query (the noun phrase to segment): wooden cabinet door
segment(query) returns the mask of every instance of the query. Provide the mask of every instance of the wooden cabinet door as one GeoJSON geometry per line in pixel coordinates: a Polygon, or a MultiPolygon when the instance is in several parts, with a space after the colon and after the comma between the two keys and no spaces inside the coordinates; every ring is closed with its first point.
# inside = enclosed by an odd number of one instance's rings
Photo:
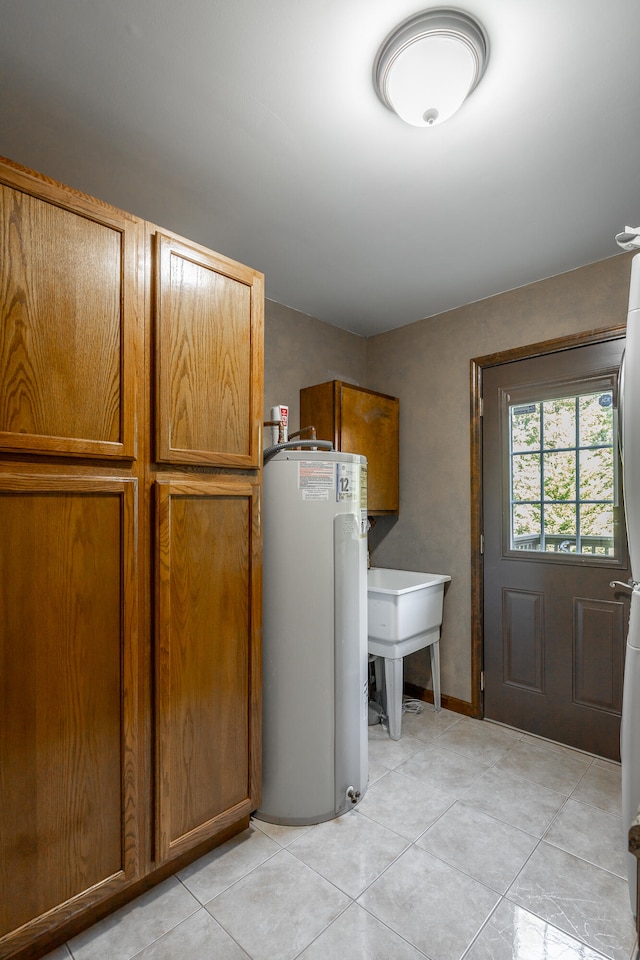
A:
{"type": "Polygon", "coordinates": [[[398,413],[399,401],[395,398],[372,391],[365,390],[343,383],[340,390],[340,449],[349,452],[356,452],[367,457],[368,465],[368,513],[372,515],[384,513],[397,513],[399,508],[399,480],[398,413]]]}
{"type": "Polygon", "coordinates": [[[160,462],[248,468],[260,468],[262,454],[260,442],[263,400],[263,279],[260,273],[179,238],[156,231],[154,257],[155,279],[155,370],[156,459],[160,462]]]}
{"type": "Polygon", "coordinates": [[[260,569],[259,484],[256,479],[233,477],[180,480],[159,479],[156,483],[156,684],[157,860],[169,859],[212,837],[259,806],[260,764],[260,569]]]}
{"type": "Polygon", "coordinates": [[[167,873],[164,862],[240,827],[260,802],[260,484],[263,387],[263,275],[0,158],[0,697],[0,956],[31,955],[89,914],[94,917],[110,898],[167,873]],[[150,548],[156,522],[155,564],[139,550],[150,548]],[[151,731],[155,709],[155,743],[147,743],[139,731],[151,731]]]}
{"type": "Polygon", "coordinates": [[[140,221],[99,202],[3,163],[0,171],[0,450],[120,459],[135,457],[135,329],[138,322],[136,278],[140,221]]]}
{"type": "Polygon", "coordinates": [[[137,793],[137,609],[136,482],[131,479],[100,479],[0,473],[0,854],[0,955],[4,956],[133,879],[138,872],[135,810],[137,793]]]}

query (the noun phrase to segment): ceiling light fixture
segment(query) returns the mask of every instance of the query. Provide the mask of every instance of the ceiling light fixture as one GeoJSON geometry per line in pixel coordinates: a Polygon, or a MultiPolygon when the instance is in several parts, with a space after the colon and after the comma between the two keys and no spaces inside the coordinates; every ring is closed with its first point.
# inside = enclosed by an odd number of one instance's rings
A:
{"type": "Polygon", "coordinates": [[[415,126],[432,126],[443,122],[454,114],[482,77],[488,60],[488,37],[482,25],[468,14],[454,8],[439,8],[425,11],[412,17],[398,25],[386,39],[379,50],[374,63],[374,86],[381,101],[408,123],[415,126]]]}

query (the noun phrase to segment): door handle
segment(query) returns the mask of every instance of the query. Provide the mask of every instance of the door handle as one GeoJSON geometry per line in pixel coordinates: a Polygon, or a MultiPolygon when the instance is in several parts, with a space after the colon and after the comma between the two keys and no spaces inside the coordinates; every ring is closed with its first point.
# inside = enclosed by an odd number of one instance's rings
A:
{"type": "Polygon", "coordinates": [[[616,580],[611,581],[609,585],[613,588],[619,587],[627,590],[632,591],[640,586],[640,581],[630,579],[627,583],[616,580]]]}

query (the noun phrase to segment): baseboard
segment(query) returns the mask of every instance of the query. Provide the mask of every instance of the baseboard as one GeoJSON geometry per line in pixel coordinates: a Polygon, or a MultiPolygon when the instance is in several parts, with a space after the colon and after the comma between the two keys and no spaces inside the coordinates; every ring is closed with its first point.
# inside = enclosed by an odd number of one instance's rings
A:
{"type": "MultiPolygon", "coordinates": [[[[441,697],[441,703],[442,707],[456,713],[473,718],[480,719],[473,711],[473,706],[471,702],[465,701],[443,694],[441,697]]],[[[404,691],[408,696],[425,702],[434,703],[433,690],[423,688],[405,681],[404,686],[404,691]]]]}

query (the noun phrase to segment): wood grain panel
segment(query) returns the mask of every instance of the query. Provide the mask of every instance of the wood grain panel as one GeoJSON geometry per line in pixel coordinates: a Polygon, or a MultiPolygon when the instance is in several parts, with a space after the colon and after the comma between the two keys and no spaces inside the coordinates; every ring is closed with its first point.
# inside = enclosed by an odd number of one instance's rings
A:
{"type": "Polygon", "coordinates": [[[343,384],[341,388],[340,450],[364,455],[372,466],[368,473],[368,513],[373,514],[384,512],[397,512],[399,508],[399,400],[373,391],[363,390],[343,384]]]}
{"type": "Polygon", "coordinates": [[[339,381],[330,381],[301,389],[299,398],[300,408],[300,427],[306,427],[312,425],[316,427],[316,436],[320,439],[331,440],[336,450],[340,450],[339,394],[339,381]]]}
{"type": "Polygon", "coordinates": [[[624,605],[620,602],[594,599],[574,598],[573,689],[573,699],[575,703],[620,713],[622,708],[623,669],[625,649],[625,626],[624,605]]]}
{"type": "Polygon", "coordinates": [[[255,805],[259,721],[256,708],[259,685],[259,589],[256,582],[259,576],[258,487],[255,481],[230,478],[186,482],[160,481],[156,484],[157,516],[157,662],[156,675],[159,680],[156,748],[157,754],[160,859],[177,854],[224,827],[243,810],[247,814],[255,805]]]}
{"type": "Polygon", "coordinates": [[[136,486],[134,480],[101,480],[3,475],[0,479],[0,665],[1,716],[0,737],[0,936],[88,892],[89,900],[135,876],[137,870],[135,821],[137,725],[136,682],[136,486]],[[126,701],[120,691],[126,677],[128,692],[126,701]]]}
{"type": "Polygon", "coordinates": [[[502,595],[503,601],[503,646],[504,682],[536,692],[544,692],[544,596],[539,593],[504,588],[502,595]]]}
{"type": "Polygon", "coordinates": [[[262,406],[262,277],[255,272],[195,246],[158,233],[156,240],[156,368],[157,459],[162,462],[191,463],[247,467],[259,467],[258,448],[262,406]]]}
{"type": "MultiPolygon", "coordinates": [[[[132,458],[135,454],[134,382],[135,378],[134,345],[137,310],[135,279],[139,222],[114,212],[108,219],[98,203],[93,218],[75,211],[73,192],[61,189],[50,196],[36,196],[31,181],[22,189],[0,182],[0,313],[0,449],[69,455],[132,458]]],[[[7,173],[0,168],[0,181],[7,173]]]]}

